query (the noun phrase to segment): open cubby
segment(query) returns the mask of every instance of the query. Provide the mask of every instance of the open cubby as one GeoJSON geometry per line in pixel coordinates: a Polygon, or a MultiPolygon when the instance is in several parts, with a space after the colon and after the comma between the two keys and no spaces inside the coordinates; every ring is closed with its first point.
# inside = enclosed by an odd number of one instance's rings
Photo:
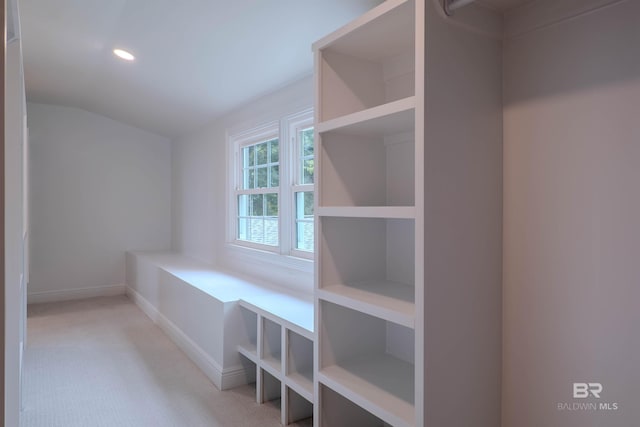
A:
{"type": "Polygon", "coordinates": [[[261,381],[261,392],[260,403],[273,402],[279,406],[279,402],[281,398],[281,382],[267,371],[263,369],[260,369],[261,381]]]}
{"type": "Polygon", "coordinates": [[[414,383],[415,370],[413,361],[415,336],[413,330],[370,315],[328,302],[323,300],[320,305],[320,317],[319,342],[320,346],[319,377],[320,381],[390,424],[400,426],[411,426],[415,421],[414,402],[415,398],[414,383]],[[356,338],[358,345],[353,345],[356,338]]]}
{"type": "Polygon", "coordinates": [[[407,1],[378,17],[365,23],[349,33],[339,38],[319,42],[320,56],[321,122],[415,95],[414,57],[415,35],[414,1],[407,1]],[[391,33],[383,28],[395,28],[391,33]]]}
{"type": "Polygon", "coordinates": [[[406,132],[388,136],[378,135],[361,135],[347,134],[339,130],[322,133],[319,155],[322,167],[322,173],[319,178],[321,183],[321,191],[319,201],[320,206],[414,206],[415,185],[414,174],[415,151],[414,136],[410,127],[406,132]]]}
{"type": "Polygon", "coordinates": [[[289,387],[286,387],[285,391],[286,393],[285,400],[286,398],[286,414],[285,425],[292,423],[307,424],[311,426],[313,425],[313,403],[308,400],[289,387]]]}
{"type": "Polygon", "coordinates": [[[258,318],[256,313],[246,309],[246,308],[240,306],[239,308],[243,326],[240,330],[240,333],[243,334],[239,342],[239,351],[246,357],[254,361],[257,356],[257,338],[258,318]]]}
{"type": "Polygon", "coordinates": [[[313,322],[309,320],[313,313],[313,306],[308,300],[299,300],[279,294],[252,298],[253,303],[246,300],[240,300],[240,318],[246,327],[240,331],[247,336],[241,338],[245,344],[238,345],[241,362],[247,376],[247,382],[256,381],[256,395],[258,403],[272,402],[272,406],[281,406],[281,422],[286,425],[295,422],[299,425],[312,426],[315,397],[314,388],[314,343],[313,322]],[[257,342],[258,352],[249,352],[245,349],[251,345],[247,343],[257,342]]]}
{"type": "Polygon", "coordinates": [[[247,357],[241,353],[240,361],[246,380],[246,384],[255,384],[256,380],[257,364],[252,360],[247,357]]]}
{"type": "Polygon", "coordinates": [[[322,234],[320,241],[320,252],[321,262],[318,294],[321,298],[345,305],[356,305],[359,310],[411,327],[414,323],[415,290],[414,286],[414,266],[415,262],[414,247],[415,232],[414,221],[409,219],[354,218],[325,217],[321,218],[322,234]]]}
{"type": "Polygon", "coordinates": [[[387,425],[380,419],[329,388],[321,384],[320,387],[320,398],[322,402],[320,414],[322,420],[321,427],[386,427],[387,425]]]}
{"type": "Polygon", "coordinates": [[[264,362],[272,369],[279,372],[281,371],[282,334],[280,325],[264,317],[262,319],[262,348],[261,357],[264,362]]]}
{"type": "Polygon", "coordinates": [[[307,396],[313,395],[313,342],[309,339],[298,334],[290,330],[287,330],[288,338],[287,370],[286,375],[290,382],[294,383],[296,387],[302,388],[307,396]]]}

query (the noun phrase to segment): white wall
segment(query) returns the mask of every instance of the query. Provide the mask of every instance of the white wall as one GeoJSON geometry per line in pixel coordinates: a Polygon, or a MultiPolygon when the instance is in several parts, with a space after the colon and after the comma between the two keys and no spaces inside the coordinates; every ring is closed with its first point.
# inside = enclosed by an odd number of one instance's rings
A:
{"type": "Polygon", "coordinates": [[[86,111],[65,107],[28,103],[28,121],[30,136],[31,238],[31,274],[29,288],[29,301],[40,301],[92,296],[113,292],[124,292],[125,274],[125,251],[132,249],[168,249],[171,245],[171,154],[170,141],[164,138],[86,111]]]}
{"type": "Polygon", "coordinates": [[[500,16],[471,5],[457,11],[454,18],[443,17],[441,1],[426,2],[424,204],[424,402],[425,426],[496,427],[500,425],[501,382],[502,180],[502,53],[500,16]]]}
{"type": "Polygon", "coordinates": [[[504,316],[503,427],[561,426],[566,427],[626,427],[639,424],[640,416],[640,227],[640,67],[640,2],[633,0],[617,2],[598,0],[540,0],[508,17],[509,35],[505,41],[504,175],[504,316]],[[600,382],[604,388],[600,399],[573,399],[573,382],[600,382]],[[618,411],[579,411],[557,410],[557,403],[619,403],[618,411]],[[610,6],[569,19],[564,18],[603,4],[610,6]]]}
{"type": "Polygon", "coordinates": [[[248,258],[226,248],[227,170],[226,131],[247,128],[271,121],[312,106],[312,78],[308,77],[261,98],[213,122],[191,135],[174,142],[172,155],[173,169],[173,225],[174,249],[192,257],[221,267],[242,271],[283,286],[312,289],[312,277],[311,270],[304,272],[266,264],[253,260],[249,263],[248,258]]]}
{"type": "MultiPolygon", "coordinates": [[[[15,20],[13,27],[17,38],[6,44],[6,63],[4,71],[4,152],[2,157],[4,162],[4,237],[2,253],[4,257],[4,296],[3,300],[4,338],[4,413],[3,426],[19,426],[20,418],[23,353],[24,349],[24,323],[26,319],[26,307],[23,295],[25,287],[25,263],[24,238],[26,229],[24,221],[23,155],[25,104],[22,51],[17,16],[8,17],[15,20]]],[[[6,6],[11,9],[15,7],[15,3],[6,6]]]]}

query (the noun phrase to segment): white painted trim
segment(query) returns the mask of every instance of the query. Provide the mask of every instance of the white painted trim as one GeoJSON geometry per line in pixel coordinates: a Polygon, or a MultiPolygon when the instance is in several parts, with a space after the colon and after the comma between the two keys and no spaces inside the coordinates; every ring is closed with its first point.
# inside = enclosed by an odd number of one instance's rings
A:
{"type": "Polygon", "coordinates": [[[250,262],[260,264],[264,264],[265,268],[276,266],[289,269],[296,274],[300,272],[310,274],[313,272],[313,260],[299,257],[277,254],[275,253],[233,244],[228,242],[225,246],[227,252],[227,256],[240,262],[250,262]]]}
{"type": "Polygon", "coordinates": [[[125,294],[126,284],[119,284],[117,285],[113,285],[85,288],[79,288],[63,290],[58,290],[34,292],[28,293],[27,304],[65,301],[97,297],[121,295],[125,294]]]}
{"type": "Polygon", "coordinates": [[[171,340],[194,362],[219,390],[225,390],[249,383],[248,379],[243,367],[239,366],[224,369],[207,353],[170,320],[157,310],[158,309],[134,289],[130,287],[126,287],[126,293],[130,298],[162,331],[166,333],[171,340]]]}
{"type": "Polygon", "coordinates": [[[127,285],[126,290],[126,295],[147,315],[153,322],[157,324],[160,314],[156,307],[152,304],[145,298],[135,290],[127,285]]]}
{"type": "Polygon", "coordinates": [[[158,313],[158,318],[156,323],[171,339],[204,373],[213,383],[218,389],[222,389],[222,369],[218,363],[212,358],[200,347],[170,320],[160,313],[158,313]]]}
{"type": "MultiPolygon", "coordinates": [[[[232,248],[231,256],[236,255],[243,252],[233,250],[237,248],[249,249],[243,253],[261,257],[261,261],[271,262],[277,265],[282,263],[275,261],[277,257],[281,258],[300,258],[311,261],[314,255],[293,249],[293,225],[295,221],[293,217],[293,190],[295,183],[293,171],[296,160],[296,141],[292,141],[292,132],[301,126],[313,126],[313,107],[307,107],[283,116],[278,120],[271,121],[252,128],[240,128],[228,129],[226,133],[227,180],[226,193],[227,204],[226,215],[226,235],[225,248],[232,248]],[[236,235],[237,225],[237,198],[239,194],[262,194],[278,192],[280,208],[279,215],[279,242],[278,246],[273,246],[239,240],[236,235]],[[245,190],[240,190],[241,171],[239,166],[240,158],[240,150],[243,146],[256,143],[275,136],[280,140],[280,185],[276,188],[268,188],[245,190]],[[269,256],[269,253],[277,255],[278,257],[269,256]]],[[[284,260],[284,265],[300,271],[299,262],[284,260]]],[[[303,271],[307,271],[307,267],[303,267],[303,271]]]]}
{"type": "Polygon", "coordinates": [[[237,366],[223,370],[221,384],[221,390],[227,390],[232,389],[239,386],[247,384],[250,382],[255,382],[255,377],[250,379],[248,373],[243,366],[237,366]]]}

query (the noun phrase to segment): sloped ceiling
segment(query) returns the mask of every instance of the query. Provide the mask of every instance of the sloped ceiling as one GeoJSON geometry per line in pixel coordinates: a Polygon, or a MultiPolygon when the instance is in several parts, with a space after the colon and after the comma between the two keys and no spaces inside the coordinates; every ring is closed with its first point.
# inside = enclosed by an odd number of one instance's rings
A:
{"type": "MultiPolygon", "coordinates": [[[[384,0],[59,0],[19,0],[22,28],[27,96],[29,101],[64,105],[81,108],[172,138],[188,133],[214,118],[311,72],[312,64],[311,43],[375,6],[384,0]],[[127,63],[115,58],[111,50],[118,47],[130,50],[138,57],[134,63],[127,63]]],[[[485,6],[503,12],[536,0],[478,0],[485,6]]]]}
{"type": "Polygon", "coordinates": [[[172,138],[189,132],[218,116],[296,79],[311,73],[313,60],[310,48],[312,42],[380,3],[381,0],[62,0],[20,0],[27,95],[29,101],[64,105],[81,108],[172,138]],[[134,63],[127,63],[115,58],[111,52],[116,47],[128,49],[138,57],[134,63]]]}

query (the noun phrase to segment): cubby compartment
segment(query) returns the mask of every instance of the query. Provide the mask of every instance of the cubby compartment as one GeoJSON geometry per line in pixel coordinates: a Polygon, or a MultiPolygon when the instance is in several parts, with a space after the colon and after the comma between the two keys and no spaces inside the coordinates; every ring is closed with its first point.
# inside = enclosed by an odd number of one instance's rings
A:
{"type": "Polygon", "coordinates": [[[320,427],[387,427],[388,425],[378,418],[321,383],[320,388],[320,395],[321,403],[320,416],[321,420],[320,427]]]}
{"type": "Polygon", "coordinates": [[[410,327],[414,326],[415,293],[414,282],[415,253],[414,248],[415,231],[414,220],[404,219],[323,217],[321,221],[322,234],[320,241],[320,275],[318,297],[343,305],[348,305],[366,313],[410,327]]]}
{"type": "Polygon", "coordinates": [[[260,377],[261,375],[260,388],[259,403],[263,403],[272,402],[279,407],[281,398],[282,388],[281,382],[276,377],[272,375],[266,370],[260,368],[260,377]]]}
{"type": "Polygon", "coordinates": [[[415,181],[414,174],[415,152],[414,135],[410,126],[404,132],[385,136],[384,134],[348,133],[344,129],[332,131],[321,134],[321,141],[319,145],[322,173],[320,177],[321,189],[319,201],[320,208],[339,206],[349,207],[372,206],[392,206],[397,207],[414,205],[415,181]]]}
{"type": "Polygon", "coordinates": [[[320,323],[319,336],[320,344],[319,381],[363,408],[385,422],[398,427],[413,426],[415,422],[414,398],[415,371],[414,367],[415,335],[412,329],[338,305],[323,300],[320,305],[320,323]]]}
{"type": "Polygon", "coordinates": [[[286,411],[286,417],[283,421],[284,426],[295,422],[301,425],[306,425],[313,426],[313,403],[298,393],[290,387],[286,387],[285,391],[286,395],[285,396],[286,402],[284,406],[286,411]]]}
{"type": "Polygon", "coordinates": [[[280,325],[264,317],[262,319],[262,345],[261,358],[266,368],[274,371],[274,372],[281,372],[282,362],[281,364],[282,340],[282,329],[280,325]]]}
{"type": "Polygon", "coordinates": [[[415,4],[413,0],[397,0],[386,2],[354,23],[354,29],[342,35],[340,31],[314,45],[319,52],[320,98],[320,121],[325,121],[372,108],[405,98],[413,96],[415,91],[415,4]],[[391,33],[384,28],[395,28],[391,33]]]}
{"type": "Polygon", "coordinates": [[[242,325],[239,331],[241,335],[240,343],[238,347],[239,352],[248,359],[255,363],[257,360],[257,338],[258,318],[257,314],[239,305],[240,316],[242,325]]]}
{"type": "Polygon", "coordinates": [[[313,341],[291,330],[287,330],[288,347],[286,379],[289,385],[297,390],[304,397],[309,400],[313,400],[313,341]]]}
{"type": "Polygon", "coordinates": [[[246,383],[255,385],[257,378],[257,365],[255,361],[247,357],[241,353],[240,362],[246,379],[246,383]]]}

